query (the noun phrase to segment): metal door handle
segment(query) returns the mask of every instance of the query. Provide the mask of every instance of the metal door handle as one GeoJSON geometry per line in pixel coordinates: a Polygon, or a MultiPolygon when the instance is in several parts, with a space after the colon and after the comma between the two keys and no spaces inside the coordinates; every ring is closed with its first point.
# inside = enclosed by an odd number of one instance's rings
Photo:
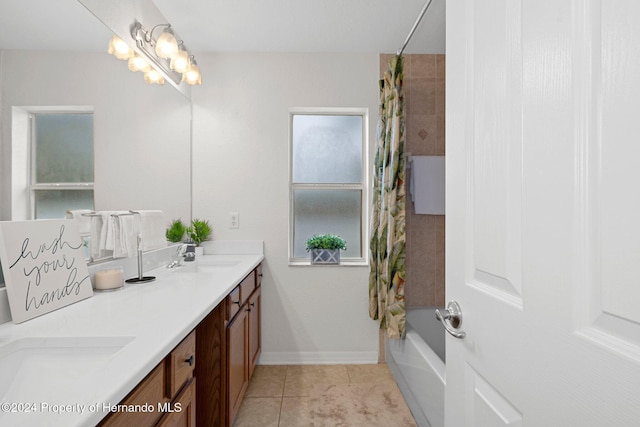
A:
{"type": "Polygon", "coordinates": [[[460,307],[457,301],[453,300],[447,304],[445,312],[443,313],[438,309],[435,310],[435,316],[443,325],[446,331],[456,338],[462,339],[466,336],[466,332],[458,330],[462,322],[462,315],[460,307]]]}

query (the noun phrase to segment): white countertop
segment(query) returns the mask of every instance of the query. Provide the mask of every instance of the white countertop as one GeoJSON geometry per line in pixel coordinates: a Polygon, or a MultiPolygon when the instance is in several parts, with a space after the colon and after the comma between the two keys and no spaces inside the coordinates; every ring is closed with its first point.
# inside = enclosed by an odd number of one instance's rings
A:
{"type": "MultiPolygon", "coordinates": [[[[69,361],[57,359],[55,354],[47,354],[48,360],[39,361],[41,368],[38,372],[14,372],[9,374],[17,378],[0,378],[0,425],[23,426],[94,426],[106,415],[105,406],[118,404],[208,313],[212,311],[233,288],[264,259],[262,254],[246,255],[235,254],[231,255],[206,255],[175,270],[160,268],[145,272],[145,276],[156,276],[156,280],[150,283],[126,285],[124,289],[112,292],[94,293],[93,297],[20,324],[10,322],[0,325],[0,346],[22,338],[68,338],[54,342],[71,347],[75,341],[85,343],[95,339],[108,346],[110,336],[114,348],[95,360],[86,360],[79,355],[76,372],[82,372],[74,378],[73,372],[67,373],[69,361]],[[20,402],[8,401],[6,391],[11,388],[10,396],[18,390],[38,390],[29,394],[30,399],[20,402]]],[[[92,352],[87,358],[96,356],[92,352]]]]}

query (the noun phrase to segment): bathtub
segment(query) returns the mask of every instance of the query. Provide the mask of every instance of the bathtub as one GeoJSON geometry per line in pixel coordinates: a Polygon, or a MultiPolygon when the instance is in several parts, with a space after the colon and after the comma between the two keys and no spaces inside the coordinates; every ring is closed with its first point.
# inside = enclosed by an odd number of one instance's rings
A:
{"type": "Polygon", "coordinates": [[[407,327],[406,338],[402,340],[387,339],[385,345],[385,353],[386,361],[419,427],[444,427],[445,347],[445,332],[443,326],[435,319],[435,308],[414,308],[407,310],[407,327]]]}

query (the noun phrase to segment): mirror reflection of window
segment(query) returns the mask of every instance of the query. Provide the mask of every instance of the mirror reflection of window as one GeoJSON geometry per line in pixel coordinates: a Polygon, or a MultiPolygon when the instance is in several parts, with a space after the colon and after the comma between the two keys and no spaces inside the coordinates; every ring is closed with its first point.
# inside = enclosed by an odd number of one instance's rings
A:
{"type": "Polygon", "coordinates": [[[93,189],[94,173],[93,128],[93,112],[47,112],[41,111],[31,115],[31,204],[32,219],[64,218],[67,210],[94,209],[94,193],[93,189]]]}

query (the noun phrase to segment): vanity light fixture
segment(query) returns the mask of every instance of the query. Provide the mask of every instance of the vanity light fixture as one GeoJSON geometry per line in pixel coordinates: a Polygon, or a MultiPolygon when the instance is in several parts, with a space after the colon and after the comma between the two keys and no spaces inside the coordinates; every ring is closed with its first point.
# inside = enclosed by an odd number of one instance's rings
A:
{"type": "Polygon", "coordinates": [[[169,23],[156,25],[150,30],[145,29],[137,19],[130,27],[130,33],[136,45],[135,51],[129,47],[127,43],[117,36],[113,36],[109,45],[109,52],[120,59],[127,60],[129,69],[133,71],[143,71],[145,81],[150,84],[164,84],[165,79],[169,79],[177,86],[183,81],[190,85],[201,85],[201,77],[199,68],[193,56],[183,42],[178,40],[169,23]],[[157,38],[154,37],[154,30],[164,28],[157,38]]]}

